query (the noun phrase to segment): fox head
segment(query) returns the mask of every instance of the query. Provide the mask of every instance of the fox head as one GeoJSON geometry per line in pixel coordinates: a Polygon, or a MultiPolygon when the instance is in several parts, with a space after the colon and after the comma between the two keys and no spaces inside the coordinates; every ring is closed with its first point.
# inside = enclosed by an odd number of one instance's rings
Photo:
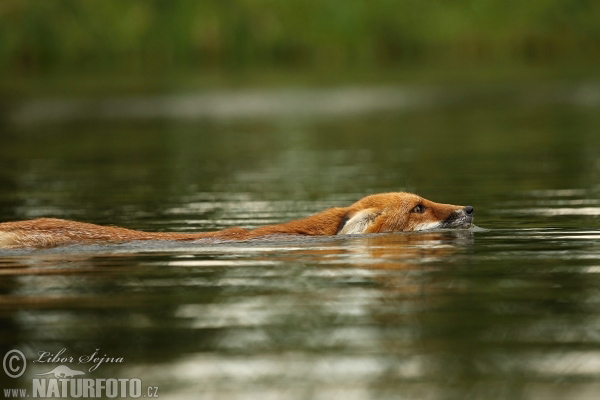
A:
{"type": "Polygon", "coordinates": [[[408,231],[417,231],[448,228],[453,229],[470,227],[472,223],[474,210],[472,206],[460,206],[436,203],[425,199],[415,194],[400,192],[396,193],[385,193],[368,196],[358,201],[349,207],[338,226],[336,234],[351,234],[408,231]]]}

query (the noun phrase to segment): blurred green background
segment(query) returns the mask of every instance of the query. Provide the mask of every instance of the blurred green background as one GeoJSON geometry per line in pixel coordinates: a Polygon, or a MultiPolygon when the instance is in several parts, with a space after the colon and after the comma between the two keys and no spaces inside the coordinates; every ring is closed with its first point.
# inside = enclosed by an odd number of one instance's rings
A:
{"type": "Polygon", "coordinates": [[[191,0],[65,1],[5,0],[0,3],[0,68],[3,88],[18,93],[36,90],[68,91],[155,90],[228,85],[299,83],[379,82],[399,79],[436,82],[514,78],[573,78],[597,73],[600,56],[600,2],[591,0],[535,0],[525,1],[502,0],[433,1],[396,0],[227,0],[197,1],[191,0]],[[46,84],[41,87],[31,80],[35,78],[46,84]]]}

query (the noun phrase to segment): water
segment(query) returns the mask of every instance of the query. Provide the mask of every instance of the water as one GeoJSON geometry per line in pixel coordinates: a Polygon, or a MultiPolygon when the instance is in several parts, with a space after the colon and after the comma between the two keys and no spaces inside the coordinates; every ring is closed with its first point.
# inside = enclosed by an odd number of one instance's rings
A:
{"type": "Polygon", "coordinates": [[[589,90],[585,96],[547,97],[548,89],[515,87],[508,90],[471,89],[476,96],[458,96],[455,88],[440,89],[451,101],[373,108],[328,114],[309,107],[300,117],[288,112],[263,114],[256,118],[205,114],[187,120],[164,112],[158,119],[137,116],[114,119],[92,112],[52,119],[14,119],[4,125],[0,155],[0,221],[50,216],[157,231],[205,231],[241,225],[249,228],[301,217],[328,207],[346,205],[367,194],[395,190],[415,191],[434,201],[475,206],[475,223],[486,230],[316,238],[287,237],[235,243],[218,242],[186,243],[147,242],[109,246],[77,246],[39,251],[0,251],[0,355],[19,348],[28,358],[26,373],[14,380],[1,373],[2,388],[26,388],[31,396],[32,380],[61,364],[86,373],[85,378],[140,378],[144,389],[157,387],[160,398],[269,399],[596,399],[599,392],[600,364],[600,115],[597,102],[572,100],[598,98],[589,90]],[[61,353],[75,362],[35,363],[41,352],[61,353]],[[98,356],[123,362],[79,363],[78,358],[97,351],[98,356]]]}

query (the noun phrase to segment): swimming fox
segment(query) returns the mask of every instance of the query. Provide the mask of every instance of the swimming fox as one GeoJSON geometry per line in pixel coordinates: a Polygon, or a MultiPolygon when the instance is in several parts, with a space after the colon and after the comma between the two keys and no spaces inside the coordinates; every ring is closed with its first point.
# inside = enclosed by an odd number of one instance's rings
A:
{"type": "Polygon", "coordinates": [[[468,228],[472,225],[474,210],[473,206],[459,206],[432,202],[414,194],[402,192],[369,195],[347,207],[335,207],[305,218],[275,225],[269,225],[250,230],[237,227],[213,232],[195,233],[147,232],[111,226],[103,226],[87,223],[51,218],[41,218],[32,220],[0,223],[0,248],[45,248],[75,244],[103,244],[147,240],[189,241],[208,238],[223,240],[242,240],[279,234],[319,236],[445,229],[468,228]]]}

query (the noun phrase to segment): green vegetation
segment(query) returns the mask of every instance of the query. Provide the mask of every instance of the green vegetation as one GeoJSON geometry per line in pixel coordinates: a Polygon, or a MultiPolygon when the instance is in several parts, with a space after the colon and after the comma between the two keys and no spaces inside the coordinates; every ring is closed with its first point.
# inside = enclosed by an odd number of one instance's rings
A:
{"type": "Polygon", "coordinates": [[[439,62],[457,65],[521,62],[532,63],[577,62],[589,64],[600,60],[600,2],[593,0],[427,0],[180,0],[63,0],[3,0],[0,4],[0,70],[9,75],[64,71],[158,72],[175,68],[240,69],[281,68],[335,69],[348,67],[369,68],[403,64],[439,62]]]}

